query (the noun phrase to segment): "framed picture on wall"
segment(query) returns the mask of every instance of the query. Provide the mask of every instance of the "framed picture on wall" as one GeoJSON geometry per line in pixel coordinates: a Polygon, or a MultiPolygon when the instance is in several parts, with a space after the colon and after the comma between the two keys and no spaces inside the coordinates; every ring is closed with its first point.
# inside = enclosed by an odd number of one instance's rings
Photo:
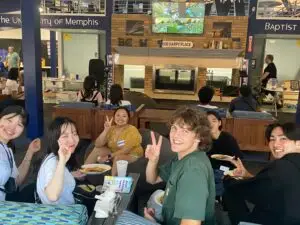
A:
{"type": "Polygon", "coordinates": [[[128,35],[132,35],[143,36],[144,34],[144,21],[134,20],[127,20],[126,23],[126,34],[128,35]]]}

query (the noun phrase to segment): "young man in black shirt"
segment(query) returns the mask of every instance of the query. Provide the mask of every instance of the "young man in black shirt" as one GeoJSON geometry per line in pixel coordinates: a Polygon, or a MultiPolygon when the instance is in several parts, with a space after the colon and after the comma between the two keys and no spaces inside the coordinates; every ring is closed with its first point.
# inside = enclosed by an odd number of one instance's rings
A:
{"type": "Polygon", "coordinates": [[[274,159],[267,166],[254,176],[247,171],[240,159],[229,159],[237,168],[233,170],[232,176],[242,178],[242,180],[235,180],[225,179],[225,193],[223,199],[233,225],[237,225],[240,221],[251,222],[266,225],[300,225],[299,205],[300,199],[300,144],[300,128],[293,123],[287,123],[285,124],[273,124],[269,125],[266,131],[266,139],[268,140],[270,150],[274,159]],[[250,203],[255,207],[252,209],[248,208],[249,205],[245,203],[250,203]]]}
{"type": "Polygon", "coordinates": [[[261,80],[262,88],[266,88],[267,82],[268,84],[269,79],[273,78],[277,78],[277,69],[274,63],[273,62],[274,58],[273,55],[266,55],[265,60],[265,64],[266,62],[267,66],[264,70],[264,72],[260,80],[261,80]]]}

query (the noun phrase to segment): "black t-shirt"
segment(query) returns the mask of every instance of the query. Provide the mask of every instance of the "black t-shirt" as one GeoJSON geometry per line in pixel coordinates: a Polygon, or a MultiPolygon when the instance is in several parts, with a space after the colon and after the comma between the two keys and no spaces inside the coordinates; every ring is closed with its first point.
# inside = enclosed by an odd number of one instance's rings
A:
{"type": "Polygon", "coordinates": [[[266,78],[262,80],[262,83],[263,87],[266,87],[267,83],[270,78],[277,78],[277,69],[274,63],[272,62],[273,63],[269,63],[267,67],[264,69],[264,73],[269,72],[269,74],[266,78]]]}
{"type": "Polygon", "coordinates": [[[243,211],[243,207],[236,206],[239,213],[235,212],[228,208],[231,212],[236,214],[241,220],[246,219],[239,216],[245,215],[247,217],[247,221],[265,225],[300,225],[300,219],[299,207],[300,201],[300,153],[290,153],[280,159],[273,161],[254,177],[252,178],[240,181],[234,180],[229,180],[225,181],[226,193],[229,202],[230,196],[234,198],[233,201],[238,202],[243,201],[247,201],[254,204],[254,208],[250,214],[243,211]]]}
{"type": "Polygon", "coordinates": [[[213,169],[220,169],[220,166],[230,167],[228,168],[232,169],[236,168],[231,163],[214,159],[210,158],[210,155],[217,154],[222,154],[226,155],[235,156],[239,158],[243,158],[242,152],[241,152],[237,142],[235,138],[230,134],[226,132],[222,131],[218,139],[214,140],[213,141],[211,150],[207,153],[211,162],[213,169]]]}

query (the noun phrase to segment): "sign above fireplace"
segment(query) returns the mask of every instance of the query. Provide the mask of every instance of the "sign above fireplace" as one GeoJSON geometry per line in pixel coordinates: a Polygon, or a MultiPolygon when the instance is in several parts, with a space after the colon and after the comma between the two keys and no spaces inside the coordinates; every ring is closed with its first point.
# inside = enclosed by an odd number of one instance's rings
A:
{"type": "Polygon", "coordinates": [[[193,42],[189,41],[162,41],[162,48],[193,48],[193,42]]]}

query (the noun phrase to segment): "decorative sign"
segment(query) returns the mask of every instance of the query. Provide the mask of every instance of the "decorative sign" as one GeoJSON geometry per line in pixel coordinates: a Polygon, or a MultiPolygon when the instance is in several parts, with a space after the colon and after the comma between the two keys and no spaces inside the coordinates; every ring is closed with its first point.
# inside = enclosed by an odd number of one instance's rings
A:
{"type": "Polygon", "coordinates": [[[187,41],[162,41],[162,48],[193,48],[193,42],[187,41]]]}
{"type": "MultiPolygon", "coordinates": [[[[72,16],[52,15],[41,15],[40,18],[40,24],[41,28],[54,28],[77,29],[105,29],[106,25],[110,22],[109,21],[110,18],[98,16],[72,16]]],[[[19,28],[22,26],[21,15],[19,14],[0,14],[0,27],[12,27],[19,28]]]]}
{"type": "Polygon", "coordinates": [[[298,25],[299,24],[292,24],[287,22],[285,23],[269,22],[265,22],[264,30],[267,32],[269,31],[273,33],[294,32],[299,29],[300,29],[298,25]]]}

